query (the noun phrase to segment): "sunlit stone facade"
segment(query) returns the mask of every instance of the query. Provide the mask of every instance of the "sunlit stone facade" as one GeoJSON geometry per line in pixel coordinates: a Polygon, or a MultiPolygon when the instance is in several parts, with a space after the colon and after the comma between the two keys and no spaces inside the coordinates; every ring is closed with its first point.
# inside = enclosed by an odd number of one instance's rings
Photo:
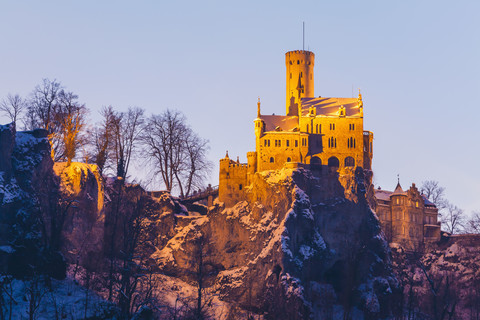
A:
{"type": "Polygon", "coordinates": [[[399,182],[394,192],[380,189],[375,190],[376,206],[375,211],[381,223],[383,230],[388,241],[401,244],[408,250],[413,251],[423,251],[424,248],[440,240],[440,224],[438,221],[438,210],[435,205],[419,192],[414,183],[406,192],[401,187],[399,182]]]}
{"type": "Polygon", "coordinates": [[[363,103],[361,93],[355,98],[327,98],[314,96],[314,55],[311,51],[298,50],[286,53],[286,115],[265,115],[261,113],[260,100],[257,105],[257,117],[254,121],[254,128],[256,140],[256,151],[247,153],[248,162],[243,164],[226,157],[220,160],[219,193],[219,200],[228,203],[234,203],[243,198],[244,187],[250,184],[250,180],[254,173],[259,171],[280,169],[285,166],[308,166],[312,168],[321,170],[327,168],[338,171],[340,175],[352,175],[356,166],[371,169],[373,133],[363,129],[363,103]]]}

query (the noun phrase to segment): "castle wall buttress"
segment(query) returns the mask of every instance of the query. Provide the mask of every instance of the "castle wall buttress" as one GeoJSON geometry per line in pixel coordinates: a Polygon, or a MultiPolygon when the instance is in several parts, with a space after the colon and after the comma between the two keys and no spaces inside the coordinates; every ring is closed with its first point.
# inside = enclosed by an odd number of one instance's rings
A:
{"type": "Polygon", "coordinates": [[[248,165],[244,163],[241,163],[230,160],[227,155],[227,157],[220,160],[219,189],[219,201],[224,202],[227,207],[231,206],[240,201],[245,200],[245,188],[248,184],[247,177],[248,169],[248,165]]]}

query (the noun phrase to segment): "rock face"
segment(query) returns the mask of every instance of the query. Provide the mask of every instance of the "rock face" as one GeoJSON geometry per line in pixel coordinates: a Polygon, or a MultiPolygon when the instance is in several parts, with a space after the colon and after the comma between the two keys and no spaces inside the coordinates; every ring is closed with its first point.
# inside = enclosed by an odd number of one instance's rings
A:
{"type": "Polygon", "coordinates": [[[394,269],[402,283],[404,294],[402,305],[406,312],[414,318],[451,319],[476,319],[480,313],[480,235],[476,234],[469,235],[457,235],[444,238],[442,243],[435,249],[422,255],[408,254],[399,245],[392,245],[392,249],[394,261],[394,269]]]}
{"type": "Polygon", "coordinates": [[[58,181],[52,171],[53,162],[50,156],[50,147],[45,130],[38,130],[22,132],[15,132],[15,127],[11,124],[0,127],[0,244],[3,248],[0,253],[1,266],[9,272],[18,276],[24,276],[32,272],[32,268],[37,268],[37,272],[46,272],[58,277],[64,274],[61,257],[53,251],[46,251],[45,242],[43,237],[48,215],[56,206],[57,201],[58,181]],[[58,262],[59,269],[53,268],[49,263],[58,262]]]}
{"type": "Polygon", "coordinates": [[[78,263],[83,264],[87,263],[84,259],[101,259],[103,254],[104,223],[105,221],[104,210],[104,185],[97,166],[93,164],[89,164],[73,162],[68,167],[66,162],[54,163],[54,170],[60,181],[61,200],[59,202],[59,208],[64,216],[62,232],[61,247],[63,253],[70,263],[78,263]]]}
{"type": "Polygon", "coordinates": [[[380,318],[391,314],[393,296],[399,293],[399,285],[390,268],[389,249],[381,232],[379,223],[366,201],[363,180],[363,170],[358,170],[350,192],[352,200],[346,199],[344,190],[334,173],[315,178],[307,169],[285,169],[278,171],[267,171],[255,174],[253,183],[247,191],[248,201],[239,202],[233,208],[223,208],[220,202],[210,210],[206,217],[190,218],[190,222],[183,227],[178,225],[176,235],[156,251],[152,256],[162,270],[195,283],[199,279],[191,276],[201,262],[205,271],[205,283],[217,284],[222,299],[236,306],[254,311],[267,312],[267,318],[284,319],[300,319],[312,316],[321,319],[344,313],[357,317],[380,318]]]}

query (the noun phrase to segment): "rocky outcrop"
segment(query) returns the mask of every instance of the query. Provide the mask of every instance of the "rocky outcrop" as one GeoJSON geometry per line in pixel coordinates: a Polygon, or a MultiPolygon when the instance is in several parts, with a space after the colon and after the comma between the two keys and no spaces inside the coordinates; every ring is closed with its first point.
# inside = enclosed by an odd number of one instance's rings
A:
{"type": "Polygon", "coordinates": [[[223,208],[221,202],[212,207],[206,217],[190,217],[190,222],[183,227],[178,226],[176,235],[162,247],[158,247],[152,257],[162,270],[191,282],[198,283],[198,273],[192,272],[202,262],[206,283],[217,285],[221,298],[235,306],[255,311],[267,311],[267,318],[286,319],[304,318],[315,315],[318,319],[327,318],[335,313],[347,313],[370,318],[381,318],[391,314],[393,296],[399,292],[397,282],[390,267],[389,249],[381,232],[379,222],[367,204],[362,170],[358,170],[350,191],[353,196],[346,199],[344,190],[335,173],[315,177],[307,170],[300,169],[294,170],[284,169],[280,171],[268,171],[257,173],[247,192],[248,201],[239,202],[233,208],[223,208]]]}
{"type": "Polygon", "coordinates": [[[52,171],[53,162],[50,156],[50,147],[45,130],[37,130],[21,132],[15,132],[15,127],[11,124],[0,127],[0,168],[0,244],[2,249],[0,253],[1,265],[3,269],[19,277],[31,274],[35,268],[35,272],[45,272],[57,277],[62,277],[65,272],[62,257],[48,246],[48,240],[44,237],[49,215],[56,207],[58,196],[58,181],[52,171]]]}
{"type": "Polygon", "coordinates": [[[408,252],[396,244],[392,244],[394,269],[402,283],[404,295],[400,303],[406,314],[410,314],[413,318],[440,319],[465,319],[476,318],[480,313],[480,235],[476,234],[462,235],[446,236],[436,248],[423,254],[408,252]]]}
{"type": "Polygon", "coordinates": [[[66,162],[59,162],[54,164],[54,171],[60,182],[60,190],[61,194],[58,205],[58,215],[63,221],[61,244],[61,250],[69,263],[79,263],[83,265],[87,263],[86,259],[93,260],[98,260],[103,258],[103,249],[104,227],[105,218],[104,213],[104,183],[97,166],[94,164],[89,164],[73,162],[68,166],[66,162]]]}

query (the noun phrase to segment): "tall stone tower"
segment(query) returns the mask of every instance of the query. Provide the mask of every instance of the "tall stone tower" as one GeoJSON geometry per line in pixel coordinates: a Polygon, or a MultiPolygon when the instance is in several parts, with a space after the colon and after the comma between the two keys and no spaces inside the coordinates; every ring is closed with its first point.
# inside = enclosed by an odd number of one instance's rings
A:
{"type": "Polygon", "coordinates": [[[286,72],[286,116],[297,116],[299,112],[298,110],[299,102],[301,97],[314,97],[314,60],[315,56],[313,52],[302,50],[298,50],[294,51],[290,51],[285,54],[286,72]]]}

